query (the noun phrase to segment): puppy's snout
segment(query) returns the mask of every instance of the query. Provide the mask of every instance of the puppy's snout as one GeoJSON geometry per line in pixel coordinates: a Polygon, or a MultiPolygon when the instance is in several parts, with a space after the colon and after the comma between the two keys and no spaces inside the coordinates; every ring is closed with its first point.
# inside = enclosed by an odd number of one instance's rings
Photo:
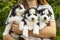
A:
{"type": "Polygon", "coordinates": [[[31,19],[34,20],[34,18],[31,19]]]}
{"type": "Polygon", "coordinates": [[[44,17],[44,20],[46,20],[46,17],[44,17]]]}

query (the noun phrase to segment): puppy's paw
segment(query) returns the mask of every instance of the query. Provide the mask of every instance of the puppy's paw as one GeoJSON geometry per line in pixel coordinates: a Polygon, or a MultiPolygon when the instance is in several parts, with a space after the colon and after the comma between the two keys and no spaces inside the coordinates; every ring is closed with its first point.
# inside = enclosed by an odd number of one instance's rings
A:
{"type": "Polygon", "coordinates": [[[28,26],[24,26],[23,33],[24,36],[27,37],[28,37],[28,26]]]}
{"type": "Polygon", "coordinates": [[[40,26],[40,30],[42,30],[44,27],[45,26],[40,26]]]}
{"type": "Polygon", "coordinates": [[[37,25],[36,24],[33,30],[33,33],[36,34],[40,35],[39,34],[39,26],[37,25]]]}
{"type": "Polygon", "coordinates": [[[19,25],[19,30],[23,30],[24,26],[23,27],[23,22],[20,22],[19,25]]]}
{"type": "Polygon", "coordinates": [[[33,30],[33,27],[29,26],[28,28],[29,30],[33,30]]]}
{"type": "Polygon", "coordinates": [[[33,30],[33,33],[39,35],[39,31],[33,30]]]}
{"type": "Polygon", "coordinates": [[[24,30],[23,31],[23,35],[26,37],[28,37],[28,31],[24,30]]]}
{"type": "Polygon", "coordinates": [[[47,25],[45,24],[40,24],[40,29],[39,27],[40,30],[45,29],[43,28],[47,25]]]}

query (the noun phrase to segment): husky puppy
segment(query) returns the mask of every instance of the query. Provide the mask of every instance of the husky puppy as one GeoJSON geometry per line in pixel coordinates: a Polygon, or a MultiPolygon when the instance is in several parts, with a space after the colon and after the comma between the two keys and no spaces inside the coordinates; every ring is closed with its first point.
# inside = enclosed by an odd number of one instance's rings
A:
{"type": "Polygon", "coordinates": [[[25,10],[24,6],[21,4],[19,4],[14,6],[13,7],[11,11],[9,16],[7,17],[9,17],[6,23],[6,27],[4,32],[3,35],[5,35],[9,34],[10,29],[11,31],[11,26],[14,21],[17,21],[19,24],[19,29],[22,30],[23,28],[22,29],[23,25],[22,26],[23,22],[20,21],[24,18],[22,16],[25,10]]]}
{"type": "Polygon", "coordinates": [[[33,30],[34,35],[35,34],[39,34],[39,25],[38,16],[37,9],[32,7],[33,8],[30,8],[24,12],[24,14],[25,22],[24,20],[25,24],[24,26],[27,27],[27,34],[25,30],[24,32],[24,35],[27,35],[28,31],[29,30],[33,30]]]}
{"type": "Polygon", "coordinates": [[[38,10],[40,22],[40,30],[41,30],[50,23],[50,18],[52,14],[47,8],[39,10],[38,10]]]}

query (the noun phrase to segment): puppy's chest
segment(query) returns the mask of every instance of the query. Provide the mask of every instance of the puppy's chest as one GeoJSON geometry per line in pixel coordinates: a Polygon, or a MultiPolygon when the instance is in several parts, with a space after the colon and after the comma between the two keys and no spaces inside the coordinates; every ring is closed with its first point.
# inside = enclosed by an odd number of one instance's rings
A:
{"type": "Polygon", "coordinates": [[[50,22],[46,23],[42,22],[40,22],[40,26],[44,26],[42,25],[46,26],[50,26],[50,22]]]}
{"type": "Polygon", "coordinates": [[[37,22],[32,22],[28,21],[27,24],[29,26],[33,26],[37,25],[37,22]]]}
{"type": "Polygon", "coordinates": [[[20,18],[22,22],[23,17],[21,15],[20,18]]]}

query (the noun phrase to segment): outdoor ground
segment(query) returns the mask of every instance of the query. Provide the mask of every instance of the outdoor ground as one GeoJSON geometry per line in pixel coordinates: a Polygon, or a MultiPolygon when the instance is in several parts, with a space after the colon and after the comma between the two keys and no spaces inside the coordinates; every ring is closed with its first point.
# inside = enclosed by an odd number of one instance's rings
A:
{"type": "MultiPolygon", "coordinates": [[[[2,34],[4,30],[4,27],[2,26],[0,26],[0,40],[2,40],[2,34]]],[[[60,28],[57,28],[57,35],[56,40],[60,40],[60,28]]]]}

